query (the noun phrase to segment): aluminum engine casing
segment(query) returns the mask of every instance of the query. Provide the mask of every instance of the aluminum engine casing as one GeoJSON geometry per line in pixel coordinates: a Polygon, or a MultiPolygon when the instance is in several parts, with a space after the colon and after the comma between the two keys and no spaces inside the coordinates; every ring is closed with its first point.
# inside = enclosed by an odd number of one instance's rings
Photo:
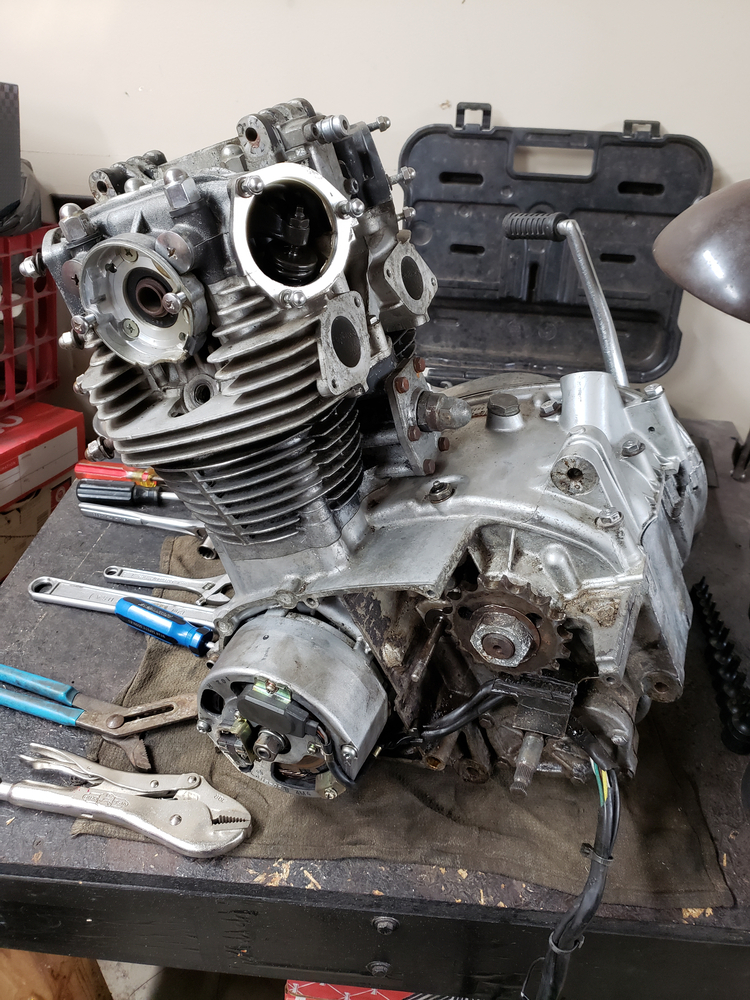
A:
{"type": "Polygon", "coordinates": [[[653,700],[670,701],[681,694],[690,607],[680,571],[707,498],[704,466],[659,386],[621,389],[607,373],[582,371],[555,382],[514,374],[438,388],[413,352],[414,330],[424,321],[437,282],[399,226],[387,179],[369,134],[386,120],[368,126],[320,116],[299,100],[242,118],[235,138],[171,162],[155,151],[91,175],[97,206],[85,213],[68,205],[43,247],[43,264],[51,269],[75,318],[66,344],[95,349],[79,387],[97,407],[102,444],[133,464],[152,466],[206,527],[233,582],[234,597],[215,617],[221,651],[201,687],[199,725],[244,773],[288,790],[333,798],[357,775],[374,747],[403,745],[382,734],[388,714],[409,733],[443,717],[495,677],[513,702],[407,753],[436,768],[451,764],[470,780],[486,780],[496,759],[515,765],[525,736],[544,738],[539,767],[583,780],[590,769],[580,733],[601,742],[621,772],[636,770],[636,720],[653,700]]]}

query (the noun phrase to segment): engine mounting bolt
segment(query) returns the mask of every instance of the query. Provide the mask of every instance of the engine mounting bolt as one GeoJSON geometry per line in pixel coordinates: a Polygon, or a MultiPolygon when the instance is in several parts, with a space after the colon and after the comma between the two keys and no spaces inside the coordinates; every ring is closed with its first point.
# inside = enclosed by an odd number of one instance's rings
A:
{"type": "Polygon", "coordinates": [[[417,425],[412,425],[408,427],[407,433],[407,437],[409,441],[415,442],[421,438],[421,432],[417,425]]]}
{"type": "Polygon", "coordinates": [[[111,439],[103,436],[99,436],[87,445],[85,452],[85,457],[92,461],[113,461],[115,454],[114,444],[111,439]]]}
{"type": "Polygon", "coordinates": [[[423,462],[423,475],[433,475],[436,470],[436,465],[435,461],[431,459],[428,459],[423,462]]]}
{"type": "Polygon", "coordinates": [[[397,930],[399,926],[399,922],[396,918],[388,916],[378,916],[373,918],[372,924],[379,934],[388,935],[397,930]]]}
{"type": "Polygon", "coordinates": [[[502,417],[514,416],[520,413],[520,406],[517,397],[509,393],[495,392],[489,398],[487,404],[488,413],[502,417]]]}
{"type": "Polygon", "coordinates": [[[455,488],[451,483],[440,481],[436,481],[432,485],[427,494],[427,499],[434,504],[440,503],[452,497],[455,492],[455,488]]]}
{"type": "Polygon", "coordinates": [[[633,457],[641,453],[645,448],[644,443],[636,438],[624,440],[621,449],[621,454],[625,457],[633,457]]]}
{"type": "Polygon", "coordinates": [[[65,203],[59,211],[59,227],[66,241],[73,244],[78,244],[86,242],[96,236],[96,229],[81,207],[74,203],[65,203]]]}
{"type": "Polygon", "coordinates": [[[391,120],[386,116],[379,116],[374,122],[368,123],[366,127],[368,128],[370,132],[378,131],[383,132],[390,128],[391,124],[391,120]]]}
{"type": "Polygon", "coordinates": [[[649,399],[655,399],[660,397],[664,392],[663,386],[658,383],[652,383],[645,386],[643,391],[646,398],[649,399]]]}
{"type": "Polygon", "coordinates": [[[197,721],[196,727],[197,731],[203,733],[210,733],[211,729],[211,725],[208,721],[204,720],[197,721]]]}
{"type": "Polygon", "coordinates": [[[405,206],[401,213],[397,214],[396,218],[400,221],[410,221],[415,218],[417,214],[416,209],[410,206],[405,206]]]}
{"type": "Polygon", "coordinates": [[[515,655],[516,647],[510,638],[499,633],[488,633],[482,637],[482,646],[485,652],[490,656],[496,659],[505,660],[509,660],[515,655]]]}
{"type": "Polygon", "coordinates": [[[342,746],[341,753],[344,760],[349,762],[357,759],[358,754],[357,749],[353,744],[347,744],[342,746]]]}
{"type": "Polygon", "coordinates": [[[293,290],[289,289],[285,289],[280,296],[280,301],[283,306],[287,308],[302,308],[307,303],[307,297],[304,292],[298,289],[293,290]]]}
{"type": "Polygon", "coordinates": [[[324,799],[332,800],[338,797],[338,792],[335,788],[328,786],[324,791],[324,799]]]}
{"type": "Polygon", "coordinates": [[[83,211],[81,207],[75,203],[70,202],[62,205],[59,211],[58,216],[59,221],[63,221],[78,215],[83,211]]]}
{"type": "Polygon", "coordinates": [[[364,214],[365,208],[364,202],[361,199],[355,198],[349,200],[340,202],[336,208],[337,213],[341,219],[352,218],[359,218],[364,214]]]}
{"type": "Polygon", "coordinates": [[[239,182],[238,189],[239,194],[243,197],[250,197],[262,194],[265,187],[264,181],[258,175],[251,175],[244,178],[239,182]]]}
{"type": "Polygon", "coordinates": [[[615,527],[621,523],[623,519],[622,512],[611,506],[606,506],[600,510],[599,514],[596,519],[596,526],[603,529],[609,529],[615,527]]]}
{"type": "Polygon", "coordinates": [[[40,255],[41,254],[37,253],[25,259],[19,264],[19,273],[25,278],[38,278],[43,276],[46,270],[40,255]]]}
{"type": "Polygon", "coordinates": [[[393,187],[397,184],[402,184],[407,183],[413,179],[416,175],[416,171],[413,167],[405,166],[397,172],[388,176],[388,181],[390,186],[393,187]]]}
{"type": "Polygon", "coordinates": [[[393,384],[396,391],[401,394],[405,393],[409,390],[410,384],[408,379],[404,376],[400,376],[395,379],[393,384]]]}
{"type": "Polygon", "coordinates": [[[449,396],[445,394],[425,391],[420,394],[417,403],[417,422],[421,429],[427,431],[441,431],[459,429],[467,425],[472,420],[472,412],[471,407],[467,401],[458,397],[449,396]]]}
{"type": "Polygon", "coordinates": [[[438,440],[437,444],[440,452],[447,452],[450,448],[450,442],[448,438],[441,436],[438,440]]]}
{"type": "Polygon", "coordinates": [[[418,356],[414,356],[412,360],[413,368],[416,373],[421,373],[425,371],[426,367],[426,362],[424,358],[418,356]]]}
{"type": "Polygon", "coordinates": [[[125,337],[129,339],[136,339],[139,335],[140,331],[137,323],[131,319],[125,319],[120,326],[125,337]]]}
{"type": "Polygon", "coordinates": [[[225,168],[236,173],[243,173],[246,169],[246,165],[243,156],[242,150],[239,144],[232,142],[225,145],[222,149],[220,155],[220,161],[225,168]]]}
{"type": "Polygon", "coordinates": [[[547,418],[557,414],[562,410],[561,402],[553,399],[547,399],[540,405],[539,410],[541,416],[547,418]]]}
{"type": "Polygon", "coordinates": [[[372,961],[367,966],[367,971],[374,977],[384,977],[388,975],[391,967],[389,963],[381,961],[372,961]]]}
{"type": "Polygon", "coordinates": [[[58,344],[61,349],[66,350],[80,349],[83,345],[80,342],[74,331],[64,331],[58,338],[58,344]]]}

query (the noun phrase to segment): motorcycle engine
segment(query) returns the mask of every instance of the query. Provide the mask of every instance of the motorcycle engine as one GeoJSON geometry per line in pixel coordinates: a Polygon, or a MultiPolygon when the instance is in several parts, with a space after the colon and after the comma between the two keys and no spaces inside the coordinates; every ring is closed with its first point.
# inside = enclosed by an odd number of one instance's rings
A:
{"type": "Polygon", "coordinates": [[[437,286],[394,208],[392,186],[410,180],[410,170],[387,176],[372,139],[389,121],[351,124],[342,116],[320,116],[302,99],[242,118],[232,139],[169,162],[156,150],[92,174],[93,208],[66,205],[32,269],[50,269],[74,318],[64,344],[94,350],[77,386],[96,407],[100,452],[155,470],[206,528],[233,582],[234,598],[216,614],[218,648],[199,692],[199,728],[248,776],[292,792],[334,798],[352,784],[368,759],[380,753],[411,757],[436,770],[452,766],[468,781],[486,781],[498,760],[514,769],[513,787],[523,793],[537,769],[585,780],[592,746],[607,764],[629,775],[636,769],[637,722],[653,701],[670,701],[681,695],[690,607],[681,572],[707,493],[702,462],[658,385],[629,389],[604,372],[582,371],[553,381],[515,373],[437,388],[413,346],[437,286]]]}

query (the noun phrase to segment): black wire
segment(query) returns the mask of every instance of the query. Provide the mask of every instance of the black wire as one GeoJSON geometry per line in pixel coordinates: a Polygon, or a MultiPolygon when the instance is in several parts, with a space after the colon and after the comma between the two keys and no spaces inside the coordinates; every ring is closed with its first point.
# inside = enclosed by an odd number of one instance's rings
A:
{"type": "Polygon", "coordinates": [[[535,1000],[558,1000],[563,989],[572,954],[583,942],[582,934],[598,908],[605,889],[608,867],[618,830],[620,810],[619,790],[615,771],[608,771],[609,789],[608,796],[600,806],[594,847],[592,852],[588,877],[581,893],[560,920],[550,936],[550,942],[543,964],[540,983],[535,1000]]]}
{"type": "Polygon", "coordinates": [[[462,728],[477,719],[480,715],[497,707],[504,702],[516,700],[506,692],[498,692],[491,689],[492,681],[484,685],[466,702],[456,709],[440,718],[437,723],[422,730],[420,734],[424,741],[438,739],[462,728]]]}
{"type": "Polygon", "coordinates": [[[357,787],[357,782],[348,776],[339,762],[336,756],[336,749],[332,741],[325,730],[319,726],[317,732],[322,744],[321,748],[326,758],[328,769],[333,777],[345,787],[349,789],[353,789],[357,787]]]}

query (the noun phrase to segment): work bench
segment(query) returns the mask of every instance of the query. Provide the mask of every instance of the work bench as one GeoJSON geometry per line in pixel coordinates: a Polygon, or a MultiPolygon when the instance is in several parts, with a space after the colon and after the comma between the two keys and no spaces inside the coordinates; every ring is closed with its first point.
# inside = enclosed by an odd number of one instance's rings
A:
{"type": "MultiPolygon", "coordinates": [[[[16,808],[0,803],[0,946],[156,965],[483,997],[518,998],[527,968],[545,949],[550,930],[571,897],[535,885],[477,871],[365,860],[301,861],[225,857],[206,861],[187,860],[153,844],[88,836],[71,837],[70,818],[16,808]]],[[[713,1000],[717,995],[750,996],[750,817],[742,812],[738,783],[750,759],[732,755],[719,742],[720,722],[700,639],[695,635],[688,652],[686,695],[667,710],[675,738],[670,744],[696,789],[736,906],[691,911],[603,905],[571,967],[566,995],[577,1000],[658,997],[662,1000],[713,1000]]],[[[87,694],[110,701],[129,680],[143,655],[145,639],[110,616],[36,603],[26,593],[34,577],[50,575],[105,585],[100,572],[111,563],[158,570],[161,532],[83,518],[71,490],[0,590],[3,662],[72,683],[87,694]]],[[[709,490],[708,517],[685,570],[688,586],[705,575],[742,658],[750,664],[750,486],[730,478],[735,429],[726,422],[694,421],[689,429],[710,442],[719,484],[709,490]]],[[[0,760],[4,780],[17,780],[30,775],[17,756],[37,741],[85,755],[89,735],[0,708],[0,760]]]]}

